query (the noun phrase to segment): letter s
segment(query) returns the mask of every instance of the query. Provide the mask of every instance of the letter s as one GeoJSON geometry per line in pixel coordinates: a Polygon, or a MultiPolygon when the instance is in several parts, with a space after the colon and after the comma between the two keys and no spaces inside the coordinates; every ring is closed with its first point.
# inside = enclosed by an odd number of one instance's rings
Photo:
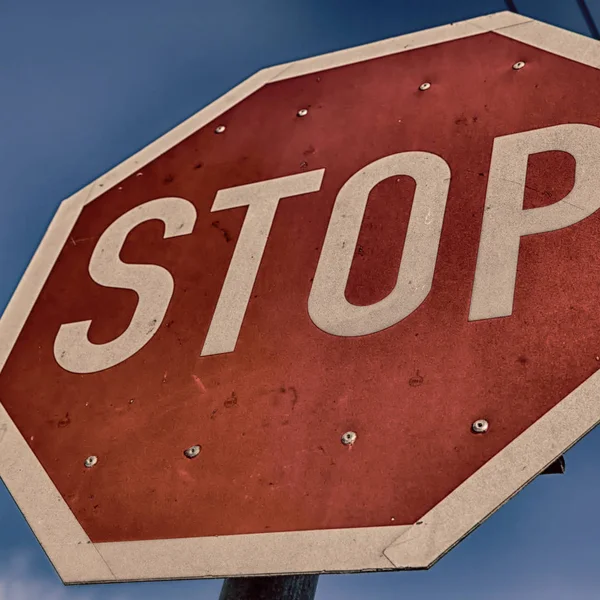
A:
{"type": "Polygon", "coordinates": [[[134,290],[138,295],[138,304],[128,327],[117,339],[101,344],[92,344],[87,337],[92,320],[69,323],[61,325],[54,343],[54,356],[59,365],[66,370],[75,373],[93,373],[112,367],[128,359],[143,347],[153,336],[161,324],[173,294],[174,284],[171,274],[165,269],[157,265],[141,264],[128,264],[121,261],[119,255],[129,233],[141,223],[155,219],[161,220],[165,226],[164,239],[191,233],[196,220],[196,210],[192,203],[180,198],[162,198],[147,202],[132,209],[120,217],[107,228],[100,238],[90,258],[89,273],[93,280],[100,285],[113,288],[134,290]]]}

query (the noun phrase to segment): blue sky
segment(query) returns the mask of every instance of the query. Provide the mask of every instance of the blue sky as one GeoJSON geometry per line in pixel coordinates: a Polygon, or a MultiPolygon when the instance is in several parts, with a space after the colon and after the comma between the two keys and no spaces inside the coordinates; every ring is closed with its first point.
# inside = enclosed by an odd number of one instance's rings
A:
{"type": "MultiPolygon", "coordinates": [[[[0,309],[4,308],[60,201],[263,67],[504,9],[501,0],[307,0],[299,1],[265,0],[105,0],[101,2],[24,0],[0,5],[0,309]]],[[[540,477],[428,572],[322,576],[317,594],[318,600],[336,600],[349,597],[384,599],[531,599],[598,598],[600,586],[598,538],[600,531],[600,431],[594,432],[567,454],[567,475],[540,477]]],[[[111,585],[64,588],[3,485],[0,483],[0,600],[49,599],[122,600],[190,595],[201,600],[218,598],[219,581],[111,585]]],[[[516,0],[517,7],[525,14],[588,35],[574,0],[516,0]]],[[[600,0],[587,1],[600,24],[600,0]]]]}

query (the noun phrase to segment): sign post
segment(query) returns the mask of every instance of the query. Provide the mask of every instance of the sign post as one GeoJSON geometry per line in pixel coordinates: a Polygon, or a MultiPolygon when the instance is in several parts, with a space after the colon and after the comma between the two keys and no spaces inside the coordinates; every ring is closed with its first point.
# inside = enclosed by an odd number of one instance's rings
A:
{"type": "Polygon", "coordinates": [[[596,268],[600,219],[600,46],[594,41],[508,12],[266,69],[62,203],[0,323],[0,475],[65,583],[230,577],[221,596],[287,593],[305,599],[315,592],[317,578],[310,574],[428,568],[600,421],[600,270],[596,268]],[[253,579],[270,574],[299,577],[253,579]]]}
{"type": "Polygon", "coordinates": [[[318,575],[299,575],[295,576],[280,576],[225,579],[219,600],[313,600],[315,596],[318,582],[318,575]]]}

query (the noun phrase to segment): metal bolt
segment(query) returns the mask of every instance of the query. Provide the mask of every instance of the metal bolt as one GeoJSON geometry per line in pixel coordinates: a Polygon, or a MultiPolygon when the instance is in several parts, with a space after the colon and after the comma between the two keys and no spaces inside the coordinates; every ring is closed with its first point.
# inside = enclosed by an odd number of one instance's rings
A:
{"type": "Polygon", "coordinates": [[[432,85],[428,82],[424,82],[419,86],[419,90],[424,91],[428,90],[431,86],[432,85]]]}
{"type": "Polygon", "coordinates": [[[308,110],[304,108],[302,109],[301,109],[297,112],[297,116],[299,117],[303,117],[307,115],[308,114],[308,110]]]}
{"type": "Polygon", "coordinates": [[[341,440],[344,445],[350,445],[354,444],[357,438],[357,434],[356,433],[352,431],[347,431],[349,432],[346,432],[342,435],[341,440]]]}
{"type": "Polygon", "coordinates": [[[215,133],[220,134],[224,132],[225,132],[226,128],[224,125],[221,125],[217,127],[216,126],[215,133]]]}
{"type": "Polygon", "coordinates": [[[201,445],[194,445],[184,450],[184,454],[187,458],[191,459],[197,457],[200,453],[201,449],[201,445]]]}
{"type": "Polygon", "coordinates": [[[519,62],[514,63],[512,67],[514,70],[518,70],[522,69],[525,65],[525,62],[521,61],[517,61],[519,62]]]}
{"type": "Polygon", "coordinates": [[[479,419],[472,424],[472,431],[479,434],[487,432],[489,428],[489,424],[487,420],[483,419],[479,419]]]}
{"type": "Polygon", "coordinates": [[[87,457],[84,462],[84,464],[86,468],[90,468],[96,465],[98,461],[98,459],[96,456],[92,455],[92,456],[87,457]]]}

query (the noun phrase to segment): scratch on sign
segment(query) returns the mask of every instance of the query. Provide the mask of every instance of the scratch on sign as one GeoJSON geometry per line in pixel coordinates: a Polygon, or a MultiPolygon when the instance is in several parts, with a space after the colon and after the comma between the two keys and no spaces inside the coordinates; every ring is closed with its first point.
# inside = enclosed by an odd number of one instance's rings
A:
{"type": "Polygon", "coordinates": [[[192,374],[192,378],[194,382],[200,393],[206,393],[206,389],[202,382],[200,378],[194,374],[192,374]]]}

